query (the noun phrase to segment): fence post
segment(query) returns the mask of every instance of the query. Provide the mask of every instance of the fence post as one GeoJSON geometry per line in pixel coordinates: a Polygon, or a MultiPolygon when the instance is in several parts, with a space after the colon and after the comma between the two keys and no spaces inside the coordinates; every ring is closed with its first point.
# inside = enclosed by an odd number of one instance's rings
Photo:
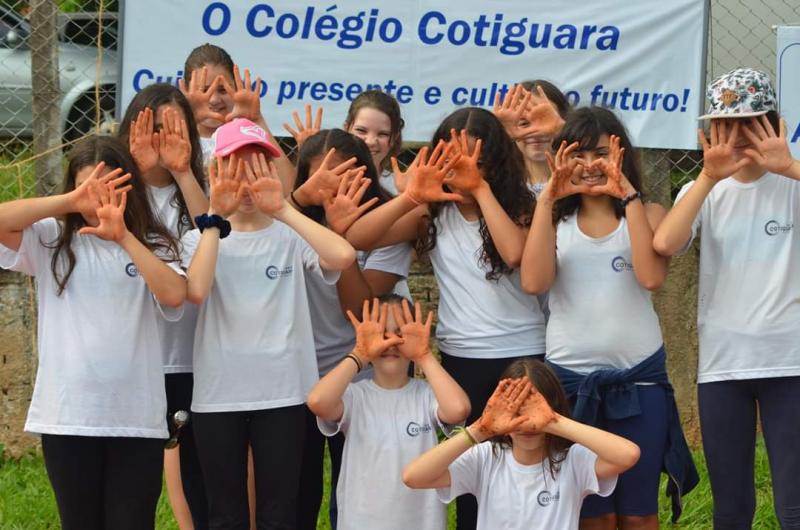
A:
{"type": "Polygon", "coordinates": [[[38,196],[51,195],[61,184],[61,150],[56,148],[61,144],[60,103],[61,99],[58,58],[57,22],[58,8],[54,0],[32,0],[31,5],[32,9],[30,17],[31,31],[30,41],[31,53],[33,130],[33,143],[34,155],[53,150],[35,160],[36,191],[38,196]]]}
{"type": "MultiPolygon", "coordinates": [[[[696,245],[687,254],[671,259],[667,281],[654,297],[654,305],[659,316],[667,354],[669,376],[675,391],[675,397],[686,435],[690,445],[696,447],[700,445],[699,420],[697,412],[696,386],[697,358],[698,351],[696,317],[698,269],[698,254],[696,245]]],[[[670,209],[672,181],[670,171],[669,150],[642,149],[645,186],[649,200],[670,209]]]]}

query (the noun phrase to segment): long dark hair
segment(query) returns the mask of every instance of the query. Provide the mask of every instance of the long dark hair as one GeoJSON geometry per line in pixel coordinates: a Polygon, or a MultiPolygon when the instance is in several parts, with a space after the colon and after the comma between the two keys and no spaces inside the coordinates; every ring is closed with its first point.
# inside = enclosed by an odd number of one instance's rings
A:
{"type": "MultiPolygon", "coordinates": [[[[143,244],[150,250],[171,261],[177,261],[179,257],[177,242],[166,228],[160,223],[151,209],[146,190],[137,167],[128,151],[116,138],[105,136],[90,136],[76,145],[69,154],[69,161],[62,193],[67,193],[75,189],[75,178],[82,169],[95,166],[100,162],[104,162],[109,170],[121,168],[124,173],[129,173],[133,176],[129,182],[134,187],[128,192],[124,218],[127,229],[143,244]]],[[[51,269],[58,286],[58,296],[63,292],[76,265],[76,257],[71,245],[75,233],[87,224],[81,214],[72,212],[66,215],[60,227],[59,235],[54,242],[44,244],[54,250],[51,262],[51,269]],[[66,261],[66,267],[61,266],[62,261],[66,261]]]]}
{"type": "MultiPolygon", "coordinates": [[[[643,192],[641,175],[637,153],[632,144],[626,129],[619,119],[611,110],[596,106],[578,108],[568,114],[565,125],[554,139],[552,144],[553,152],[557,151],[562,142],[566,141],[568,145],[578,141],[580,146],[577,151],[594,149],[602,135],[617,135],[620,139],[620,145],[625,151],[622,170],[633,187],[638,191],[643,192]]],[[[565,219],[577,211],[581,202],[581,196],[577,194],[560,199],[554,204],[553,213],[554,223],[565,219]]],[[[617,218],[623,217],[625,212],[620,199],[613,199],[615,213],[617,218]]]]}
{"type": "MultiPolygon", "coordinates": [[[[391,157],[399,155],[402,145],[402,130],[404,126],[404,121],[401,116],[401,112],[399,104],[396,98],[379,90],[368,90],[358,95],[352,102],[349,108],[345,119],[344,128],[349,131],[351,128],[360,110],[364,108],[373,108],[385,114],[389,117],[391,126],[391,133],[389,152],[382,162],[383,166],[387,166],[391,157]]],[[[379,167],[377,171],[381,171],[383,167],[379,167]]]]}
{"type": "MultiPolygon", "coordinates": [[[[234,63],[232,58],[228,52],[221,47],[208,43],[206,43],[193,49],[188,56],[185,62],[183,75],[188,86],[194,71],[206,65],[218,65],[223,67],[229,73],[232,80],[234,76],[234,63]]],[[[208,80],[209,82],[214,80],[208,80]]]]}
{"type": "MultiPolygon", "coordinates": [[[[303,144],[298,153],[297,175],[295,182],[295,191],[310,178],[310,169],[311,161],[320,156],[324,157],[331,148],[335,148],[338,156],[345,160],[353,157],[357,158],[356,166],[366,166],[365,177],[370,179],[370,184],[362,200],[367,201],[374,197],[378,197],[378,202],[369,209],[373,209],[391,199],[391,195],[380,184],[378,174],[368,148],[363,140],[341,129],[329,129],[321,131],[307,139],[303,144]]],[[[309,206],[303,209],[303,214],[324,225],[325,213],[322,206],[309,206]]]]}
{"type": "MultiPolygon", "coordinates": [[[[125,146],[129,146],[129,134],[132,123],[145,108],[150,108],[155,114],[161,105],[177,104],[183,113],[183,119],[186,121],[191,149],[190,168],[196,180],[202,189],[205,189],[203,159],[199,136],[193,112],[187,99],[175,86],[165,83],[156,83],[146,87],[135,96],[128,107],[119,128],[118,136],[125,146]]],[[[180,235],[193,228],[189,211],[184,196],[178,186],[170,201],[171,205],[180,211],[178,227],[167,227],[175,230],[180,235]]]]}
{"type": "MultiPolygon", "coordinates": [[[[482,139],[481,165],[484,178],[490,186],[492,192],[507,214],[520,226],[530,226],[535,200],[527,185],[527,172],[522,155],[501,124],[491,112],[477,107],[467,107],[455,111],[444,120],[433,135],[431,146],[436,146],[440,140],[450,141],[451,129],[466,130],[469,136],[482,139]]],[[[481,262],[489,268],[485,275],[487,280],[497,280],[504,274],[510,274],[513,269],[505,263],[500,255],[482,215],[480,221],[480,233],[483,240],[481,262]]],[[[427,230],[417,242],[417,251],[421,255],[431,251],[436,245],[437,229],[435,221],[442,209],[448,203],[429,203],[430,218],[427,230]]]]}
{"type": "MultiPolygon", "coordinates": [[[[501,380],[506,378],[515,379],[523,377],[527,377],[535,388],[543,396],[554,412],[569,419],[570,415],[569,402],[559,380],[549,367],[540,361],[532,358],[524,358],[515,361],[508,366],[501,376],[501,380]]],[[[542,463],[547,462],[549,471],[554,480],[569,449],[573,443],[564,438],[544,433],[544,453],[546,458],[542,463]]],[[[495,436],[490,440],[495,451],[512,446],[512,440],[509,435],[495,436]]]]}

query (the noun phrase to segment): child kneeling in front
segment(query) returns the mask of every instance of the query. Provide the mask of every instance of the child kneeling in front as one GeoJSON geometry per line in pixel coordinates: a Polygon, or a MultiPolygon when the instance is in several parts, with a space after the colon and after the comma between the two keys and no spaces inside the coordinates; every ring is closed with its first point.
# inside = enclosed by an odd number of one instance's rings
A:
{"type": "Polygon", "coordinates": [[[582,501],[589,494],[610,495],[616,486],[617,476],[633,466],[639,458],[639,446],[621,437],[569,419],[569,405],[558,380],[549,368],[537,360],[523,359],[514,362],[506,370],[480,418],[456,436],[431,449],[408,465],[403,472],[403,483],[412,488],[436,488],[441,502],[446,503],[465,493],[476,495],[478,502],[477,529],[577,529],[582,501]]]}
{"type": "Polygon", "coordinates": [[[356,345],[352,353],[347,356],[314,387],[308,398],[308,407],[317,415],[319,428],[327,437],[344,432],[345,441],[341,471],[337,488],[338,512],[337,530],[412,528],[422,530],[444,530],[447,526],[446,507],[437,501],[435,492],[412,491],[401,483],[401,469],[414,458],[437,444],[437,427],[447,431],[449,426],[463,422],[470,412],[469,400],[464,392],[432,355],[429,343],[432,313],[423,321],[421,306],[417,302],[413,316],[407,300],[395,295],[386,295],[382,304],[377,298],[370,304],[365,299],[361,323],[349,310],[348,315],[356,330],[356,345]],[[356,374],[371,362],[373,367],[373,378],[351,383],[356,374]],[[409,378],[408,369],[411,361],[423,371],[427,381],[409,378]]]}

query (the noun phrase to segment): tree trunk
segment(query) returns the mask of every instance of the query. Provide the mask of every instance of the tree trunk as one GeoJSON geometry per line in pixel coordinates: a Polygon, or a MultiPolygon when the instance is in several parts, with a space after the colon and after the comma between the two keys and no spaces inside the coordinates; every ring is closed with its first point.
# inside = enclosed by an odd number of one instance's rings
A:
{"type": "Polygon", "coordinates": [[[61,150],[57,148],[61,143],[61,127],[59,114],[61,97],[60,93],[57,30],[57,22],[58,8],[54,0],[32,0],[31,4],[32,10],[30,15],[31,35],[29,40],[31,51],[33,129],[33,146],[35,155],[48,152],[35,159],[36,191],[39,196],[50,195],[59,189],[62,181],[61,150]]]}

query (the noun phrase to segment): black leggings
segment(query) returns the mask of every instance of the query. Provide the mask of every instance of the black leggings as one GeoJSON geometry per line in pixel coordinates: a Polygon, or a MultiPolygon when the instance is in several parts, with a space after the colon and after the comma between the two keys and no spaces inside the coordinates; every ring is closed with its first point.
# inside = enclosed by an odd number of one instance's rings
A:
{"type": "Polygon", "coordinates": [[[112,528],[116,530],[145,530],[154,528],[156,508],[162,485],[164,439],[117,437],[95,437],[43,434],[42,447],[47,473],[54,491],[63,530],[100,530],[112,528]]]}
{"type": "Polygon", "coordinates": [[[760,415],[764,438],[770,464],[775,510],[782,529],[800,529],[800,454],[797,448],[800,432],[800,377],[784,377],[744,380],[735,380],[698,384],[698,396],[702,438],[714,503],[714,529],[719,530],[751,529],[755,508],[754,466],[757,416],[760,415]]]}
{"type": "MultiPolygon", "coordinates": [[[[469,398],[471,405],[471,412],[466,421],[467,426],[480,417],[488,399],[496,388],[502,374],[509,365],[519,358],[479,359],[471,359],[452,356],[442,352],[441,355],[443,367],[463,389],[469,398]]],[[[457,530],[475,530],[477,521],[477,501],[473,495],[466,494],[456,498],[457,530]]],[[[543,354],[531,357],[543,360],[543,354]]]]}
{"type": "MultiPolygon", "coordinates": [[[[194,422],[190,413],[189,422],[183,426],[179,434],[180,468],[183,492],[190,510],[195,530],[208,530],[208,503],[197,451],[193,427],[194,422]]],[[[165,381],[168,415],[167,420],[172,430],[172,417],[176,411],[183,410],[187,412],[191,411],[191,401],[193,389],[193,373],[188,373],[165,374],[165,381]]]]}
{"type": "Polygon", "coordinates": [[[292,406],[265,410],[210,413],[193,413],[195,436],[208,499],[209,513],[209,528],[216,530],[249,530],[247,478],[248,445],[252,448],[256,490],[256,521],[258,529],[296,529],[296,509],[305,430],[305,405],[292,406]]]}
{"type": "Polygon", "coordinates": [[[323,467],[325,443],[327,439],[331,460],[331,488],[329,501],[329,515],[332,530],[336,530],[336,490],[344,445],[344,435],[341,433],[329,438],[323,435],[319,430],[315,416],[310,410],[306,409],[306,427],[302,471],[297,509],[297,529],[302,530],[316,530],[318,517],[322,499],[323,487],[323,467]]]}

